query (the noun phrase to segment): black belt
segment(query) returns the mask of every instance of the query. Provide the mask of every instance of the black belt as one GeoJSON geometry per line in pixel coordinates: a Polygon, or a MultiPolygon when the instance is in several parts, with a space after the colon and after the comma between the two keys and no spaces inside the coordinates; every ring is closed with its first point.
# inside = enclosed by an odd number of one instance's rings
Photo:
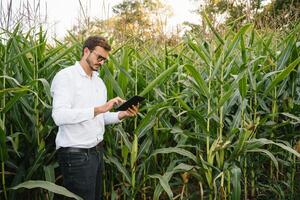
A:
{"type": "Polygon", "coordinates": [[[89,148],[85,148],[69,147],[60,147],[58,150],[58,151],[63,152],[78,153],[80,152],[84,153],[88,153],[94,151],[100,151],[102,149],[103,145],[103,141],[101,141],[101,142],[96,145],[96,146],[89,148]]]}

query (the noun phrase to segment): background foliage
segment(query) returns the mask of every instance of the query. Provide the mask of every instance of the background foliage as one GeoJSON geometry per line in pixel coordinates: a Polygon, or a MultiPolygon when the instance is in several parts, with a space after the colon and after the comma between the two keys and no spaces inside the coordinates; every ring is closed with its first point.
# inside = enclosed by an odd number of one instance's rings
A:
{"type": "MultiPolygon", "coordinates": [[[[105,161],[106,165],[104,187],[105,199],[299,199],[299,156],[300,90],[300,71],[299,65],[300,59],[299,22],[277,30],[271,25],[258,26],[255,22],[251,23],[243,18],[232,23],[228,21],[218,27],[210,12],[202,13],[203,24],[191,30],[184,35],[169,38],[165,35],[152,36],[153,27],[143,28],[148,26],[147,15],[122,24],[129,27],[132,21],[139,31],[135,33],[122,29],[122,35],[108,35],[114,49],[107,64],[102,67],[100,75],[107,85],[109,99],[118,96],[125,98],[138,94],[147,98],[138,117],[107,128],[105,136],[105,161]],[[150,36],[138,37],[146,31],[150,36]]],[[[0,123],[1,199],[48,199],[59,198],[58,194],[75,198],[81,198],[60,187],[62,180],[55,157],[55,145],[54,141],[57,129],[51,118],[51,101],[49,86],[56,72],[71,65],[80,58],[81,44],[87,34],[100,34],[102,30],[96,29],[90,32],[85,28],[98,23],[90,21],[78,31],[68,35],[63,42],[56,40],[50,44],[47,40],[47,34],[41,26],[25,32],[23,25],[16,25],[12,30],[2,29],[0,42],[1,68],[0,84],[1,112],[0,123]]],[[[115,7],[119,17],[116,22],[128,20],[121,16],[128,11],[127,16],[143,10],[137,1],[126,1],[115,7]]],[[[160,5],[150,1],[145,5],[151,15],[152,6],[160,5]]],[[[223,1],[209,1],[219,3],[223,1]]]]}

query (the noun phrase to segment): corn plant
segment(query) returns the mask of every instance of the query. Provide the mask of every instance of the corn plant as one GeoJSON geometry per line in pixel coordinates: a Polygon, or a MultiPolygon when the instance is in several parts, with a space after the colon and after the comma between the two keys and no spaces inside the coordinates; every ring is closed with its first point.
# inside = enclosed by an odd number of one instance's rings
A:
{"type": "MultiPolygon", "coordinates": [[[[227,27],[224,34],[220,34],[211,24],[208,18],[203,16],[211,32],[208,36],[191,34],[186,34],[178,45],[172,46],[165,43],[153,45],[151,41],[140,41],[134,38],[123,44],[115,44],[108,63],[101,68],[100,77],[106,82],[108,99],[118,96],[125,98],[138,95],[146,97],[146,101],[142,104],[137,118],[125,120],[120,124],[106,127],[105,144],[104,199],[270,199],[297,199],[299,191],[298,176],[300,154],[292,148],[299,136],[300,93],[299,68],[300,57],[299,32],[299,25],[288,33],[279,32],[267,33],[257,29],[250,23],[237,30],[227,27]]],[[[13,32],[3,31],[0,41],[1,67],[0,86],[1,105],[0,132],[1,187],[0,193],[1,199],[53,199],[55,194],[81,199],[60,186],[62,181],[55,156],[54,140],[57,130],[51,118],[51,101],[49,86],[56,72],[65,67],[72,65],[81,55],[81,36],[69,35],[68,40],[63,42],[55,41],[53,45],[48,45],[46,33],[41,27],[39,31],[31,30],[25,34],[17,25],[13,32]]]]}

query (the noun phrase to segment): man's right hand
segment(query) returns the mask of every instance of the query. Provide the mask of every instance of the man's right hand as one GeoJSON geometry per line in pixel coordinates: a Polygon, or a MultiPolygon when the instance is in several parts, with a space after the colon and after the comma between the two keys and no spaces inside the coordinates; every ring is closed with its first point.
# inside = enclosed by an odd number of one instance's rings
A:
{"type": "Polygon", "coordinates": [[[114,106],[115,105],[120,105],[120,104],[125,102],[126,101],[120,98],[121,97],[118,97],[114,98],[110,100],[106,103],[104,105],[100,106],[94,108],[94,116],[98,115],[98,114],[107,112],[111,110],[114,106]]]}

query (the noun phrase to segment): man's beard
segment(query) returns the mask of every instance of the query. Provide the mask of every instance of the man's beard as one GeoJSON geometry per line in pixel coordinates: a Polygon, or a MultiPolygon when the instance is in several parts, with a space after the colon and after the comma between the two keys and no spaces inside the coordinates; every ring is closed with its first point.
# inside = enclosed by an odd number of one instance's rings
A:
{"type": "MultiPolygon", "coordinates": [[[[96,65],[93,65],[91,60],[89,59],[89,55],[86,59],[86,63],[87,62],[89,66],[92,71],[96,71],[96,72],[99,70],[92,67],[96,65]]],[[[101,66],[99,63],[98,68],[101,66]]]]}

